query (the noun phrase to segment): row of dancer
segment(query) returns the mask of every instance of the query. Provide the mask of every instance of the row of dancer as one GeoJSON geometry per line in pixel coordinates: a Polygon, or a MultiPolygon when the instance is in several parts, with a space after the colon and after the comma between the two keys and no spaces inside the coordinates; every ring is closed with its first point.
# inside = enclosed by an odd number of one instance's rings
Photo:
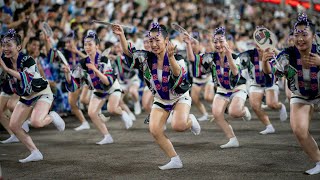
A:
{"type": "MultiPolygon", "coordinates": [[[[195,66],[201,66],[206,73],[211,72],[213,81],[218,87],[213,101],[212,112],[215,120],[230,140],[220,148],[238,147],[239,143],[230,125],[224,118],[224,114],[228,105],[228,114],[234,117],[243,117],[249,120],[251,115],[248,109],[244,104],[247,97],[245,73],[243,75],[244,67],[248,70],[249,77],[255,77],[251,79],[257,88],[250,87],[252,94],[250,98],[262,99],[260,95],[266,91],[274,90],[274,77],[271,73],[270,66],[275,68],[275,75],[284,74],[290,81],[290,87],[297,100],[291,102],[291,108],[296,107],[295,113],[306,110],[311,111],[311,105],[317,102],[308,100],[316,99],[318,78],[318,66],[320,59],[311,40],[315,34],[312,23],[307,19],[300,18],[295,26],[295,57],[285,50],[273,64],[268,61],[275,56],[274,52],[262,52],[257,49],[238,57],[231,51],[226,42],[224,28],[217,28],[213,37],[216,52],[204,54],[201,58],[194,58],[195,66]],[[299,62],[290,66],[289,71],[284,71],[289,66],[283,67],[278,62],[288,56],[299,62]],[[304,58],[299,59],[298,54],[309,53],[310,62],[303,65],[304,58]],[[309,73],[313,73],[310,81],[303,76],[309,72],[298,68],[310,69],[309,73]],[[293,74],[292,67],[296,67],[298,73],[293,74]],[[301,85],[304,81],[311,86],[301,85]],[[247,56],[247,61],[240,58],[247,56]],[[296,75],[298,80],[293,81],[296,75]]],[[[183,131],[190,129],[196,135],[200,133],[201,128],[194,115],[190,114],[191,100],[189,92],[191,86],[186,77],[187,73],[187,68],[181,55],[175,54],[175,49],[169,40],[166,28],[158,24],[153,24],[148,34],[151,51],[136,50],[128,44],[121,26],[113,25],[113,31],[119,38],[122,49],[127,58],[125,63],[140,70],[148,87],[154,96],[154,100],[151,110],[149,128],[155,140],[171,159],[169,163],[159,168],[163,169],[182,168],[182,163],[171,142],[164,134],[164,127],[171,110],[172,114],[171,124],[174,130],[183,131]]],[[[68,90],[73,91],[80,86],[80,80],[86,79],[86,83],[94,90],[94,94],[91,98],[89,106],[89,115],[98,128],[106,137],[101,141],[108,141],[112,139],[99,115],[100,109],[108,97],[108,111],[122,116],[126,125],[131,119],[128,114],[119,107],[111,107],[110,100],[119,104],[121,97],[118,93],[121,89],[114,74],[110,61],[97,53],[98,40],[92,32],[84,39],[85,50],[88,57],[82,60],[81,66],[79,66],[71,73],[68,67],[64,67],[68,90]]],[[[306,119],[303,124],[294,123],[290,115],[292,128],[303,148],[315,161],[319,161],[318,149],[308,130],[309,118],[301,117],[306,119]],[[304,125],[304,130],[299,126],[304,125]],[[303,135],[307,132],[307,136],[303,135]]],[[[270,96],[273,101],[270,106],[283,112],[283,104],[278,102],[275,96],[278,92],[272,92],[270,96]]],[[[261,111],[259,103],[255,110],[259,118],[268,126],[270,122],[261,111]]],[[[4,71],[10,74],[17,75],[1,61],[1,65],[4,71]]],[[[310,174],[320,173],[319,162],[316,167],[306,172],[310,174]]],[[[280,119],[285,119],[284,113],[280,113],[280,119]]],[[[189,57],[194,56],[193,52],[188,51],[189,57]]],[[[51,114],[50,121],[55,116],[51,114]]]]}
{"type": "MultiPolygon", "coordinates": [[[[239,143],[230,124],[224,118],[224,114],[228,105],[228,114],[234,117],[242,117],[248,121],[251,117],[248,108],[244,106],[247,95],[246,81],[250,82],[249,91],[250,103],[258,117],[267,128],[260,134],[267,134],[275,131],[267,115],[261,108],[261,103],[264,92],[267,97],[267,105],[271,108],[279,111],[281,121],[285,121],[287,117],[286,107],[278,101],[278,89],[275,85],[276,78],[284,76],[288,79],[288,86],[292,93],[292,98],[290,102],[290,121],[292,129],[304,151],[316,162],[316,166],[305,173],[310,174],[320,174],[319,149],[309,132],[309,125],[314,106],[317,107],[319,92],[318,87],[320,58],[317,45],[312,43],[315,36],[315,25],[304,15],[300,15],[294,27],[294,46],[284,50],[274,59],[277,53],[273,50],[268,49],[263,51],[259,48],[245,52],[237,56],[233,54],[226,42],[224,28],[216,28],[213,39],[216,52],[204,54],[201,58],[193,58],[195,67],[201,66],[204,73],[211,72],[213,80],[218,87],[212,106],[212,112],[216,122],[221,128],[229,139],[228,143],[221,146],[221,148],[238,147],[239,143]]],[[[181,58],[177,55],[172,56],[172,45],[168,39],[166,28],[158,24],[153,24],[148,34],[149,41],[152,52],[137,50],[128,45],[121,26],[113,26],[113,32],[118,35],[125,54],[129,57],[128,63],[133,67],[140,69],[149,88],[155,97],[150,116],[149,129],[155,140],[171,159],[169,163],[158,168],[163,169],[181,168],[182,164],[169,139],[164,135],[163,126],[171,111],[173,111],[172,126],[175,131],[183,131],[190,128],[196,135],[202,128],[193,120],[194,116],[188,113],[190,109],[185,93],[190,89],[185,86],[189,82],[185,82],[186,76],[177,83],[176,79],[184,75],[185,63],[179,64],[181,58]],[[175,112],[181,110],[190,118],[180,117],[175,112]],[[175,87],[179,83],[181,83],[179,87],[175,87]]],[[[194,56],[190,40],[186,40],[189,58],[194,56]]]]}

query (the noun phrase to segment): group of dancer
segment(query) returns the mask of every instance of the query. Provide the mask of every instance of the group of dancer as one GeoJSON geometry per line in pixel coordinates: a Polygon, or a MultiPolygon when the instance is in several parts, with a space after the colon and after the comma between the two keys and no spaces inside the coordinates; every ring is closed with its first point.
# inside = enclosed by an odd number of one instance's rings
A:
{"type": "MultiPolygon", "coordinates": [[[[293,131],[303,149],[312,160],[316,162],[316,166],[305,173],[310,174],[320,174],[320,152],[318,146],[309,132],[309,126],[312,114],[319,105],[319,73],[320,59],[319,45],[312,43],[315,36],[315,25],[302,13],[293,28],[294,45],[279,52],[272,49],[264,50],[258,47],[236,55],[227,43],[225,27],[216,28],[211,39],[214,48],[213,52],[201,51],[201,40],[198,32],[192,33],[193,38],[186,34],[183,39],[186,44],[186,57],[177,53],[176,48],[169,40],[169,33],[166,27],[157,23],[152,23],[144,38],[145,50],[137,49],[128,43],[121,25],[113,25],[112,30],[119,40],[113,47],[113,54],[105,53],[99,47],[99,39],[94,31],[87,32],[82,42],[84,53],[77,49],[74,35],[67,36],[65,54],[69,61],[69,65],[61,62],[66,81],[66,88],[69,92],[69,101],[72,111],[82,124],[74,130],[82,130],[91,128],[77,105],[79,97],[82,103],[88,106],[88,115],[103,137],[97,144],[101,145],[113,143],[113,139],[106,126],[107,119],[102,113],[102,108],[107,101],[107,111],[111,114],[120,116],[127,130],[132,127],[137,115],[141,113],[139,90],[141,82],[139,75],[143,77],[145,86],[142,97],[142,106],[150,115],[148,116],[149,130],[155,141],[170,159],[169,163],[158,167],[162,170],[182,168],[183,164],[173,145],[170,140],[165,134],[165,128],[167,121],[171,122],[172,129],[179,132],[189,130],[195,135],[200,135],[201,127],[198,121],[204,121],[209,120],[209,114],[199,97],[204,87],[204,99],[212,104],[212,114],[215,122],[223,131],[228,139],[227,143],[220,146],[222,148],[235,148],[241,146],[230,123],[225,119],[226,114],[234,118],[242,118],[247,121],[251,120],[251,114],[245,103],[248,96],[251,107],[265,128],[260,134],[274,134],[275,130],[267,114],[261,106],[264,97],[269,108],[279,111],[279,119],[284,122],[288,117],[285,105],[278,100],[279,90],[277,83],[279,78],[286,77],[288,88],[291,92],[290,107],[290,123],[293,131]],[[133,114],[122,98],[126,93],[130,96],[135,106],[133,114]],[[202,115],[197,119],[190,111],[192,100],[202,115]]],[[[21,52],[21,37],[13,30],[9,30],[2,38],[1,42],[2,54],[0,61],[1,67],[1,90],[0,103],[1,123],[10,134],[10,138],[3,143],[21,141],[32,153],[26,158],[19,161],[23,163],[42,160],[43,156],[27,133],[29,129],[26,120],[30,119],[31,126],[36,128],[46,126],[52,122],[60,132],[65,129],[65,123],[55,111],[49,111],[54,98],[47,79],[40,73],[36,59],[28,51],[28,55],[21,52]]],[[[46,37],[47,58],[44,59],[49,62],[60,61],[59,52],[50,45],[50,40],[46,37]]]]}

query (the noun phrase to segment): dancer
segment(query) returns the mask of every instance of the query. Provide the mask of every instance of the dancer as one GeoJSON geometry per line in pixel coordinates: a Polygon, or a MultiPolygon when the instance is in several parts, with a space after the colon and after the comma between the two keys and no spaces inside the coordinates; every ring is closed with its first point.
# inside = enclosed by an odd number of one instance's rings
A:
{"type": "Polygon", "coordinates": [[[256,48],[251,50],[246,51],[242,53],[238,56],[238,61],[240,61],[242,73],[243,77],[247,77],[247,83],[249,83],[249,101],[251,106],[253,110],[256,114],[258,118],[267,128],[259,133],[264,135],[276,132],[268,116],[264,110],[261,107],[262,100],[265,94],[266,99],[266,103],[268,107],[272,109],[279,110],[280,118],[281,121],[285,121],[287,118],[287,113],[285,105],[278,101],[279,88],[275,81],[277,81],[273,74],[264,74],[262,70],[262,63],[265,52],[260,48],[257,45],[256,48]]]}
{"type": "Polygon", "coordinates": [[[184,41],[186,44],[187,55],[187,59],[191,62],[192,76],[193,77],[192,84],[191,95],[193,103],[196,105],[197,109],[201,112],[202,116],[197,120],[202,121],[207,121],[208,119],[208,114],[206,109],[204,105],[201,101],[200,98],[200,94],[204,87],[204,99],[209,102],[212,103],[214,95],[214,87],[210,73],[204,73],[204,71],[203,67],[199,66],[200,65],[199,60],[200,62],[203,57],[201,56],[204,54],[200,54],[200,36],[199,32],[193,32],[192,34],[193,38],[197,39],[199,41],[193,40],[187,35],[184,36],[184,41]]]}
{"type": "Polygon", "coordinates": [[[15,108],[10,119],[10,123],[9,125],[10,129],[27,148],[31,153],[27,158],[19,160],[19,162],[24,163],[32,161],[39,161],[43,159],[43,155],[35,145],[30,137],[21,127],[31,113],[30,121],[32,126],[38,128],[43,127],[53,122],[59,131],[63,131],[65,127],[65,123],[56,112],[52,111],[48,114],[53,100],[53,95],[51,90],[47,81],[40,76],[36,63],[33,58],[24,54],[19,52],[21,49],[21,36],[12,29],[10,29],[4,36],[2,40],[3,53],[4,53],[0,60],[1,67],[8,76],[6,77],[9,82],[10,87],[12,91],[20,96],[20,99],[15,108]]]}
{"type": "Polygon", "coordinates": [[[123,51],[128,56],[133,58],[128,58],[128,62],[130,67],[139,69],[143,74],[146,83],[154,96],[154,100],[150,116],[149,130],[156,142],[171,160],[168,164],[158,167],[163,170],[178,168],[182,168],[183,166],[180,158],[177,154],[170,140],[164,135],[164,126],[169,115],[170,111],[174,111],[171,124],[173,129],[180,132],[190,129],[196,135],[200,134],[201,129],[199,124],[194,115],[189,114],[191,105],[191,98],[189,94],[190,84],[186,79],[186,68],[184,60],[178,55],[174,55],[175,48],[169,40],[168,33],[165,26],[153,22],[148,33],[149,41],[151,48],[151,52],[142,50],[136,51],[131,46],[129,47],[125,36],[122,27],[118,25],[113,25],[112,28],[114,33],[119,37],[123,51]]]}
{"type": "MultiPolygon", "coordinates": [[[[139,89],[141,81],[138,76],[138,71],[135,69],[130,69],[126,63],[124,63],[125,59],[125,56],[121,55],[123,54],[120,43],[118,43],[113,46],[116,56],[114,62],[116,69],[118,80],[120,84],[121,88],[124,92],[125,95],[129,95],[132,99],[134,103],[134,114],[137,115],[141,114],[141,107],[139,95],[139,89]]],[[[130,116],[135,119],[135,116],[129,112],[130,116]]]]}
{"type": "Polygon", "coordinates": [[[294,26],[294,46],[289,47],[280,52],[273,64],[273,66],[270,66],[269,61],[275,54],[270,49],[265,55],[263,66],[264,72],[269,74],[272,72],[271,68],[273,69],[275,75],[280,78],[280,77],[285,76],[288,81],[288,88],[291,90],[292,94],[290,102],[290,122],[293,132],[302,148],[312,161],[316,163],[315,167],[304,172],[311,175],[320,173],[320,152],[317,143],[309,132],[309,128],[313,110],[319,108],[320,96],[319,86],[320,82],[319,74],[320,58],[320,52],[316,50],[320,47],[312,42],[315,35],[315,25],[309,20],[305,14],[300,14],[294,26]]]}
{"type": "MultiPolygon", "coordinates": [[[[16,105],[19,100],[19,96],[13,93],[10,88],[9,83],[9,82],[2,78],[5,78],[5,74],[0,74],[1,78],[0,83],[1,87],[0,100],[0,122],[1,124],[9,134],[11,136],[7,139],[0,142],[1,143],[5,144],[19,142],[19,140],[14,133],[10,130],[9,125],[11,115],[16,105]]],[[[26,131],[24,132],[29,132],[29,126],[26,120],[22,125],[22,128],[26,131]]]]}
{"type": "MultiPolygon", "coordinates": [[[[151,91],[146,84],[145,82],[145,85],[142,96],[142,105],[144,110],[149,114],[151,111],[152,106],[153,102],[153,95],[151,91]]],[[[146,36],[143,41],[144,45],[144,49],[147,51],[151,52],[151,48],[148,37],[146,36]]],[[[148,119],[147,121],[149,121],[148,119]]],[[[149,115],[148,116],[149,118],[149,115]]]]}
{"type": "MultiPolygon", "coordinates": [[[[9,82],[6,78],[6,73],[2,73],[0,79],[1,77],[0,83],[1,87],[0,102],[0,122],[10,135],[10,137],[4,141],[0,141],[0,142],[4,144],[11,143],[19,142],[19,140],[13,133],[10,129],[9,126],[9,122],[11,114],[19,100],[19,96],[13,93],[11,89],[10,88],[9,82]]],[[[27,48],[27,54],[31,56],[32,58],[36,60],[38,58],[40,50],[40,40],[34,37],[29,40],[27,48]]],[[[29,132],[29,126],[27,121],[25,121],[22,126],[22,128],[26,131],[24,132],[29,132]]]]}
{"type": "MultiPolygon", "coordinates": [[[[81,123],[81,125],[73,129],[76,131],[80,131],[83,130],[90,129],[90,126],[88,122],[85,118],[83,114],[82,110],[80,110],[77,104],[80,97],[80,102],[84,104],[84,105],[88,105],[89,104],[89,100],[91,93],[88,87],[89,86],[84,86],[72,92],[68,92],[68,101],[70,105],[71,109],[71,111],[77,118],[81,123]]],[[[71,70],[77,67],[81,59],[86,57],[88,56],[81,52],[77,46],[78,38],[75,33],[76,32],[72,31],[65,37],[65,48],[63,49],[63,53],[64,55],[67,59],[71,70]]],[[[49,62],[53,62],[56,57],[57,59],[57,53],[53,50],[52,45],[49,39],[45,38],[49,40],[45,41],[49,59],[48,58],[49,62]]]]}
{"type": "Polygon", "coordinates": [[[88,109],[88,114],[91,119],[98,129],[104,136],[102,140],[96,143],[96,144],[100,145],[113,143],[113,139],[108,130],[103,120],[99,115],[102,107],[108,99],[107,110],[112,114],[120,115],[125,124],[126,129],[129,129],[132,125],[132,120],[128,114],[119,107],[119,103],[121,98],[121,90],[120,85],[117,79],[115,78],[114,71],[109,60],[104,56],[101,57],[98,51],[99,40],[95,32],[89,32],[85,38],[83,43],[85,52],[87,53],[88,57],[80,61],[80,66],[74,69],[71,74],[69,67],[63,66],[64,71],[67,82],[67,87],[68,91],[73,92],[80,88],[83,83],[86,83],[89,87],[89,88],[94,90],[93,94],[91,97],[88,109]]]}
{"type": "Polygon", "coordinates": [[[224,114],[229,103],[228,113],[231,117],[238,118],[242,117],[246,120],[251,120],[251,115],[247,107],[244,106],[247,97],[246,86],[246,81],[241,75],[239,61],[235,61],[236,55],[232,54],[231,50],[228,46],[225,35],[225,28],[220,27],[215,30],[213,38],[214,46],[216,52],[207,54],[204,55],[201,63],[206,73],[207,72],[212,72],[212,76],[214,83],[218,86],[217,91],[212,104],[212,112],[215,119],[214,120],[223,131],[229,140],[226,144],[219,146],[222,148],[226,148],[239,147],[239,142],[231,126],[225,119],[224,114]]]}

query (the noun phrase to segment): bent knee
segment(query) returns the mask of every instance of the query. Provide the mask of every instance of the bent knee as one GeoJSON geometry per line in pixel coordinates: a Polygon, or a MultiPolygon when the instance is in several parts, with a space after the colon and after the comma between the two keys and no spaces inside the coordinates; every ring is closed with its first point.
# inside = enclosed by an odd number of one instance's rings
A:
{"type": "Polygon", "coordinates": [[[186,130],[186,125],[180,123],[178,124],[172,124],[172,128],[173,130],[178,132],[182,132],[186,130]]]}
{"type": "Polygon", "coordinates": [[[156,139],[157,139],[163,135],[163,130],[162,130],[159,128],[150,128],[149,131],[152,136],[156,139]]]}
{"type": "Polygon", "coordinates": [[[9,125],[9,129],[13,132],[15,133],[16,132],[20,130],[21,129],[22,129],[20,124],[18,123],[10,122],[9,125]]]}
{"type": "Polygon", "coordinates": [[[98,112],[94,111],[90,111],[89,109],[88,114],[91,119],[96,119],[94,118],[98,117],[98,112]]]}
{"type": "Polygon", "coordinates": [[[215,109],[213,107],[212,112],[213,116],[216,117],[224,116],[224,111],[215,109]]]}
{"type": "Polygon", "coordinates": [[[107,108],[109,113],[114,114],[118,113],[117,112],[117,108],[115,107],[109,107],[107,108]]]}
{"type": "Polygon", "coordinates": [[[256,112],[259,111],[261,111],[261,105],[259,104],[253,103],[255,104],[251,104],[252,110],[256,112]]]}
{"type": "Polygon", "coordinates": [[[279,106],[279,104],[277,103],[268,103],[267,106],[272,109],[277,109],[279,106]]]}
{"type": "Polygon", "coordinates": [[[43,124],[38,121],[34,121],[36,120],[32,121],[32,119],[30,122],[31,126],[35,128],[39,128],[43,127],[43,124]]]}
{"type": "Polygon", "coordinates": [[[237,109],[238,110],[236,110],[232,109],[234,110],[229,110],[229,115],[234,118],[238,118],[243,117],[243,112],[237,109]]]}
{"type": "Polygon", "coordinates": [[[295,127],[293,128],[292,128],[294,135],[299,139],[306,139],[308,137],[309,133],[309,131],[299,127],[295,127]]]}

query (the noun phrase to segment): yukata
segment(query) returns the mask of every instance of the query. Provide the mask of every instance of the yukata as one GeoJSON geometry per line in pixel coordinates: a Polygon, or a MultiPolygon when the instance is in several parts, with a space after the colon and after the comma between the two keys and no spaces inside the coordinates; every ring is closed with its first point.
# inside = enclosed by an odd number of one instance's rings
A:
{"type": "Polygon", "coordinates": [[[191,75],[192,73],[192,84],[194,84],[198,86],[203,86],[207,84],[213,84],[212,77],[210,74],[211,73],[205,73],[205,71],[203,67],[199,62],[201,61],[201,58],[203,58],[203,54],[194,54],[194,58],[195,60],[194,62],[190,62],[189,71],[191,75]]]}
{"type": "Polygon", "coordinates": [[[128,91],[130,86],[134,85],[140,87],[141,81],[138,75],[138,71],[136,69],[132,69],[124,62],[126,61],[125,56],[117,56],[116,60],[114,61],[115,71],[116,69],[117,78],[120,84],[122,90],[128,91]]]}
{"type": "Polygon", "coordinates": [[[171,111],[177,103],[183,103],[191,106],[191,98],[189,92],[191,85],[187,78],[187,69],[185,61],[181,55],[176,54],[175,58],[177,62],[181,68],[181,70],[178,76],[175,76],[171,70],[169,64],[169,59],[166,53],[162,70],[157,68],[157,57],[154,53],[142,50],[136,50],[129,46],[129,51],[133,58],[127,58],[127,63],[131,69],[133,68],[137,69],[143,74],[144,80],[148,88],[150,89],[154,96],[154,100],[152,108],[158,108],[163,109],[167,111],[171,111]]]}
{"type": "MultiPolygon", "coordinates": [[[[14,77],[7,73],[6,72],[5,78],[7,81],[3,88],[3,92],[9,93],[9,89],[20,97],[18,104],[22,103],[28,106],[34,106],[37,101],[43,101],[48,103],[51,105],[53,101],[53,94],[49,85],[48,81],[42,77],[38,69],[36,62],[32,57],[22,53],[19,53],[17,61],[17,71],[19,72],[21,79],[20,81],[14,77]]],[[[7,67],[13,69],[14,65],[12,64],[11,60],[3,56],[1,56],[7,67]]]]}
{"type": "MultiPolygon", "coordinates": [[[[196,63],[198,66],[202,66],[203,70],[207,73],[211,73],[213,81],[213,82],[217,87],[217,91],[215,97],[219,97],[224,99],[228,101],[235,97],[239,97],[245,101],[247,97],[246,84],[246,80],[241,74],[240,64],[239,60],[234,60],[236,65],[238,69],[239,73],[237,75],[233,75],[231,70],[230,70],[228,61],[226,55],[224,58],[224,67],[221,67],[220,58],[218,53],[214,52],[215,53],[207,53],[197,60],[196,63]]],[[[238,57],[234,54],[232,54],[233,58],[234,59],[238,57]]]]}
{"type": "MultiPolygon", "coordinates": [[[[302,68],[301,56],[298,50],[295,46],[287,48],[280,52],[277,57],[275,61],[273,61],[272,68],[273,72],[277,77],[281,77],[285,76],[288,82],[287,84],[292,93],[291,97],[290,104],[300,103],[303,104],[308,104],[316,107],[314,108],[319,108],[320,102],[320,75],[319,66],[312,66],[307,69],[302,68]]],[[[320,49],[318,45],[313,44],[311,52],[320,55],[320,49]]]]}
{"type": "Polygon", "coordinates": [[[238,57],[237,61],[240,61],[241,72],[242,76],[246,78],[248,87],[249,87],[249,93],[254,92],[259,93],[263,93],[266,91],[270,90],[274,90],[275,92],[279,92],[279,88],[276,82],[276,78],[275,78],[274,74],[265,74],[262,69],[262,64],[263,62],[259,60],[259,54],[257,49],[253,49],[244,52],[238,55],[238,57]]]}
{"type": "Polygon", "coordinates": [[[108,58],[104,56],[100,57],[100,53],[96,53],[95,58],[95,65],[99,70],[101,72],[108,78],[110,84],[106,85],[102,82],[98,76],[97,77],[93,71],[93,70],[87,68],[86,64],[91,62],[90,61],[89,57],[86,58],[81,60],[79,64],[72,70],[71,77],[71,82],[66,84],[66,87],[69,92],[73,92],[78,89],[82,87],[84,85],[88,85],[89,89],[93,91],[93,95],[90,97],[92,98],[94,97],[102,99],[107,98],[112,94],[121,97],[121,93],[122,91],[119,83],[116,77],[115,71],[113,66],[108,58]]]}

